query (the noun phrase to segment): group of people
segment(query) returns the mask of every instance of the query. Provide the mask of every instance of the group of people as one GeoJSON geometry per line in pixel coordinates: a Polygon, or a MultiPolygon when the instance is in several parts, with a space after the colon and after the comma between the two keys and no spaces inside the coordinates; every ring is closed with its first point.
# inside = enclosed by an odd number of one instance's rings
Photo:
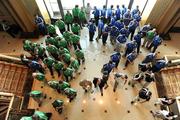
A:
{"type": "MultiPolygon", "coordinates": [[[[71,87],[69,81],[73,79],[74,73],[77,73],[81,64],[85,62],[85,57],[81,47],[80,40],[80,33],[83,26],[87,23],[89,31],[89,41],[93,41],[94,36],[96,31],[96,26],[98,29],[98,35],[96,38],[97,41],[102,38],[103,45],[106,45],[107,43],[108,36],[110,36],[110,42],[114,47],[115,52],[111,54],[110,59],[108,63],[104,64],[101,70],[102,74],[102,78],[94,77],[93,81],[87,80],[86,79],[79,82],[79,85],[87,92],[94,92],[92,85],[93,83],[95,88],[99,88],[102,96],[103,96],[103,89],[108,89],[108,83],[109,77],[114,69],[118,69],[121,58],[126,57],[125,68],[136,59],[137,55],[139,55],[142,42],[141,42],[144,37],[144,41],[142,47],[149,49],[154,48],[144,59],[138,66],[139,70],[133,77],[132,81],[129,81],[129,85],[135,86],[136,83],[144,83],[138,94],[131,102],[132,105],[137,102],[142,100],[142,102],[149,101],[153,93],[148,88],[149,84],[155,81],[155,73],[159,72],[162,69],[167,65],[167,61],[163,60],[156,60],[157,53],[155,53],[156,49],[162,43],[162,38],[157,34],[156,29],[149,24],[145,25],[140,29],[141,14],[138,6],[131,11],[127,9],[123,4],[121,9],[118,4],[117,7],[114,11],[113,4],[108,10],[105,5],[101,11],[95,6],[93,11],[94,19],[90,18],[91,14],[91,8],[89,2],[86,8],[79,9],[78,4],[72,10],[72,15],[68,10],[63,19],[57,20],[53,25],[51,24],[47,26],[47,32],[48,34],[45,40],[45,44],[44,45],[36,43],[32,43],[29,39],[24,41],[24,50],[31,54],[31,59],[23,55],[21,57],[23,63],[33,70],[33,77],[38,80],[48,85],[59,93],[65,93],[71,102],[77,95],[77,91],[71,87]],[[54,71],[56,71],[60,80],[47,80],[45,74],[46,73],[45,68],[48,68],[53,79],[54,77],[54,71]],[[61,35],[56,34],[56,27],[60,30],[61,35]],[[124,46],[124,53],[125,54],[121,55],[121,50],[124,46]],[[76,57],[72,57],[74,53],[76,57]],[[136,30],[138,31],[136,34],[136,30]],[[74,47],[72,50],[72,46],[74,47]]],[[[114,79],[113,92],[117,92],[116,91],[119,85],[123,86],[127,83],[128,79],[127,74],[119,72],[114,72],[114,79]]],[[[164,119],[172,119],[176,117],[173,113],[165,110],[151,111],[154,116],[164,119]]],[[[41,106],[43,99],[45,99],[47,95],[42,92],[43,91],[35,90],[30,93],[31,97],[41,106]]],[[[164,97],[159,99],[154,105],[169,105],[173,104],[175,100],[171,98],[164,97]]],[[[63,100],[55,100],[52,104],[55,109],[61,114],[63,107],[63,100]]],[[[38,19],[40,20],[35,22],[38,24],[40,30],[44,30],[41,23],[44,20],[38,19]]]]}

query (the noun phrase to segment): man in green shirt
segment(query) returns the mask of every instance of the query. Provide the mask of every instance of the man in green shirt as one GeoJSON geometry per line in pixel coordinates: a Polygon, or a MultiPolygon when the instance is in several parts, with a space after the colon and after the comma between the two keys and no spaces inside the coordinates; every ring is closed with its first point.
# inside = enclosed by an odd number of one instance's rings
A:
{"type": "Polygon", "coordinates": [[[82,64],[83,62],[84,64],[85,60],[84,54],[82,50],[77,49],[76,51],[75,49],[75,54],[77,59],[79,63],[79,66],[81,64],[81,60],[82,60],[82,64]]]}
{"type": "Polygon", "coordinates": [[[69,53],[66,53],[62,55],[62,59],[68,66],[70,64],[71,56],[69,53]]]}
{"type": "Polygon", "coordinates": [[[146,37],[144,40],[142,47],[146,46],[144,47],[148,48],[151,43],[153,39],[156,34],[156,29],[154,27],[154,29],[147,32],[146,37]]]}
{"type": "Polygon", "coordinates": [[[70,38],[73,44],[74,48],[75,51],[78,47],[78,49],[82,49],[80,43],[80,36],[78,35],[73,34],[73,36],[72,34],[70,38]]]}
{"type": "Polygon", "coordinates": [[[55,26],[50,24],[50,25],[47,26],[47,30],[49,35],[52,37],[56,34],[56,30],[55,26]]]}
{"type": "Polygon", "coordinates": [[[51,44],[52,45],[56,45],[57,43],[54,37],[47,36],[47,38],[45,40],[46,45],[51,44]]]}
{"type": "Polygon", "coordinates": [[[63,20],[57,20],[55,23],[55,24],[59,29],[61,33],[62,35],[65,30],[65,24],[63,20]]]}
{"type": "Polygon", "coordinates": [[[36,54],[38,58],[39,59],[43,60],[46,55],[45,52],[45,47],[43,46],[44,45],[38,44],[35,51],[36,51],[36,54]]]}
{"type": "Polygon", "coordinates": [[[59,85],[59,81],[55,80],[50,80],[49,82],[48,80],[48,85],[52,88],[56,90],[57,90],[59,85]]]}
{"type": "Polygon", "coordinates": [[[79,13],[80,26],[82,30],[82,27],[84,27],[84,24],[86,20],[86,15],[83,7],[81,7],[81,9],[79,13]]]}
{"type": "Polygon", "coordinates": [[[46,49],[50,55],[56,59],[57,60],[59,60],[59,50],[56,46],[49,44],[48,45],[46,48],[46,49]]]}
{"type": "Polygon", "coordinates": [[[63,38],[62,39],[58,41],[58,46],[59,48],[63,47],[64,48],[68,48],[68,44],[66,40],[63,38]]]}
{"type": "Polygon", "coordinates": [[[79,14],[80,10],[78,5],[75,5],[75,8],[72,9],[72,12],[74,20],[75,23],[79,23],[79,14]]]}
{"type": "Polygon", "coordinates": [[[66,95],[67,95],[67,98],[69,98],[69,102],[71,102],[77,95],[77,91],[75,89],[71,88],[67,88],[64,90],[66,95]]]}
{"type": "Polygon", "coordinates": [[[47,81],[45,77],[45,74],[38,72],[34,72],[36,73],[32,73],[33,78],[43,82],[46,83],[47,81]]]}
{"type": "Polygon", "coordinates": [[[33,120],[50,120],[50,118],[49,118],[52,115],[52,113],[45,113],[46,112],[36,111],[34,113],[32,117],[33,117],[33,120]],[[48,114],[50,114],[48,115],[48,114]],[[49,116],[49,117],[48,117],[49,116]]]}
{"type": "Polygon", "coordinates": [[[62,113],[63,109],[63,104],[64,104],[63,100],[60,100],[56,99],[52,104],[56,111],[58,111],[58,113],[62,113]]]}
{"type": "Polygon", "coordinates": [[[66,88],[70,88],[70,84],[67,82],[60,80],[58,86],[57,90],[59,94],[60,93],[64,93],[64,91],[66,88]]]}
{"type": "Polygon", "coordinates": [[[80,66],[78,60],[76,60],[75,58],[71,60],[71,63],[69,67],[73,68],[75,71],[76,72],[77,72],[80,66]]]}
{"type": "Polygon", "coordinates": [[[39,107],[40,107],[43,101],[43,99],[47,98],[46,97],[46,93],[45,95],[42,91],[35,90],[33,91],[32,91],[29,93],[30,97],[31,97],[38,103],[39,107]]]}
{"type": "Polygon", "coordinates": [[[48,68],[50,72],[52,77],[54,78],[53,65],[55,61],[52,57],[48,57],[44,59],[43,62],[48,68]]]}
{"type": "Polygon", "coordinates": [[[59,54],[62,58],[63,53],[64,55],[65,53],[70,54],[69,50],[66,48],[61,47],[59,50],[59,54]]]}
{"type": "Polygon", "coordinates": [[[30,116],[24,116],[19,120],[32,120],[34,119],[30,116]]]}
{"type": "Polygon", "coordinates": [[[28,52],[32,52],[32,42],[29,40],[24,40],[23,43],[23,49],[28,52]]]}
{"type": "Polygon", "coordinates": [[[76,23],[74,23],[71,28],[71,30],[74,34],[79,35],[80,33],[80,25],[76,23]]]}
{"type": "Polygon", "coordinates": [[[67,12],[65,16],[64,15],[64,20],[67,25],[67,30],[70,31],[70,27],[72,26],[73,18],[72,14],[68,11],[67,12]]]}
{"type": "Polygon", "coordinates": [[[54,68],[58,74],[58,77],[60,77],[62,72],[63,66],[64,68],[64,64],[63,63],[59,61],[55,61],[53,65],[54,68]]]}
{"type": "Polygon", "coordinates": [[[69,67],[63,69],[63,74],[67,82],[70,82],[68,81],[72,80],[73,76],[73,69],[72,69],[69,67]]]}
{"type": "Polygon", "coordinates": [[[74,34],[68,31],[65,31],[63,34],[63,36],[68,43],[69,47],[71,44],[71,38],[70,40],[71,35],[72,35],[74,34]]]}

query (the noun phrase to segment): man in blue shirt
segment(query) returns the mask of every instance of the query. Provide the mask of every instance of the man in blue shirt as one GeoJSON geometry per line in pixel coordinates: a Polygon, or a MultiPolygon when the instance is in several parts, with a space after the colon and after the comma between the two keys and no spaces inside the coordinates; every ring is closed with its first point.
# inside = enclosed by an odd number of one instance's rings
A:
{"type": "Polygon", "coordinates": [[[114,26],[116,21],[116,17],[114,13],[113,13],[111,18],[110,25],[113,26],[114,26]]]}
{"type": "Polygon", "coordinates": [[[121,9],[122,19],[124,15],[127,11],[127,7],[126,9],[125,5],[122,5],[122,11],[121,9]]]}
{"type": "Polygon", "coordinates": [[[127,28],[128,27],[125,27],[120,30],[120,34],[125,35],[127,37],[128,37],[130,32],[129,31],[127,28]]]}
{"type": "Polygon", "coordinates": [[[147,32],[152,29],[151,25],[149,24],[145,25],[144,25],[140,31],[142,34],[142,38],[146,36],[147,32]]]}
{"type": "Polygon", "coordinates": [[[115,26],[120,30],[125,27],[124,26],[123,20],[118,20],[114,23],[114,27],[115,26]]]}
{"type": "Polygon", "coordinates": [[[120,34],[116,39],[116,45],[115,50],[116,52],[120,52],[121,45],[125,43],[126,43],[127,39],[128,38],[124,35],[120,34]]]}
{"type": "Polygon", "coordinates": [[[29,62],[28,65],[30,68],[31,69],[34,71],[38,70],[39,72],[44,73],[45,70],[44,69],[41,64],[34,60],[33,60],[29,62]]]}
{"type": "Polygon", "coordinates": [[[131,52],[131,53],[127,55],[125,65],[125,69],[127,67],[129,63],[133,63],[133,62],[136,58],[137,57],[137,53],[134,51],[131,52]]]}
{"type": "Polygon", "coordinates": [[[46,34],[46,30],[44,22],[45,21],[41,18],[43,17],[41,17],[37,15],[36,14],[35,21],[36,25],[37,25],[39,30],[41,34],[45,35],[46,34]]]}
{"type": "Polygon", "coordinates": [[[159,35],[156,35],[153,39],[152,43],[151,44],[148,49],[151,49],[153,46],[153,51],[152,52],[154,53],[159,45],[162,43],[162,37],[161,39],[159,35]]]}
{"type": "Polygon", "coordinates": [[[105,22],[106,24],[106,6],[104,5],[102,10],[101,11],[101,16],[104,24],[105,22]]]}
{"type": "Polygon", "coordinates": [[[111,6],[107,11],[107,24],[109,24],[111,20],[111,17],[113,13],[113,5],[111,5],[111,6]]]}
{"type": "Polygon", "coordinates": [[[98,35],[96,39],[97,41],[101,38],[102,32],[104,28],[103,18],[101,17],[98,22],[98,35]]]}
{"type": "Polygon", "coordinates": [[[133,40],[133,41],[127,43],[126,46],[126,50],[124,55],[125,57],[132,52],[137,48],[137,44],[136,41],[133,40]]]}
{"type": "Polygon", "coordinates": [[[120,20],[121,16],[121,11],[119,7],[119,5],[117,5],[117,10],[115,11],[116,19],[116,20],[120,20]]]}
{"type": "Polygon", "coordinates": [[[128,28],[131,35],[130,40],[132,40],[134,35],[134,33],[136,29],[139,25],[137,21],[135,20],[134,20],[130,22],[128,28]]]}
{"type": "Polygon", "coordinates": [[[93,41],[93,39],[96,29],[96,25],[95,27],[94,21],[95,20],[91,19],[89,25],[88,24],[89,34],[89,41],[93,41]]]}
{"type": "Polygon", "coordinates": [[[116,39],[119,34],[119,31],[117,27],[113,26],[111,29],[110,34],[110,38],[111,44],[115,45],[114,44],[116,39]]]}
{"type": "Polygon", "coordinates": [[[115,66],[115,64],[111,61],[109,61],[109,63],[104,64],[102,69],[102,73],[107,72],[108,76],[109,75],[111,71],[112,71],[115,66]]]}
{"type": "Polygon", "coordinates": [[[158,60],[152,67],[151,69],[150,69],[153,73],[158,72],[165,67],[166,67],[167,63],[165,60],[158,60]]]}
{"type": "Polygon", "coordinates": [[[110,32],[111,28],[110,24],[108,25],[103,29],[102,36],[102,41],[103,45],[105,45],[108,37],[108,32],[110,32]]]}
{"type": "Polygon", "coordinates": [[[117,68],[119,64],[121,57],[121,56],[120,52],[117,52],[113,53],[110,57],[111,61],[115,63],[115,67],[117,68]]]}
{"type": "Polygon", "coordinates": [[[134,15],[133,18],[134,19],[138,22],[142,21],[141,20],[141,15],[138,13],[134,15]]]}
{"type": "Polygon", "coordinates": [[[148,53],[142,62],[143,63],[148,63],[153,62],[156,58],[157,54],[155,53],[149,53],[149,55],[148,53]]]}
{"type": "Polygon", "coordinates": [[[140,14],[139,6],[135,6],[137,7],[131,11],[133,12],[130,13],[132,13],[132,17],[134,17],[135,14],[139,13],[140,14]]]}
{"type": "Polygon", "coordinates": [[[94,10],[93,12],[96,25],[97,26],[98,26],[98,22],[100,13],[96,6],[95,5],[94,10]]]}
{"type": "Polygon", "coordinates": [[[131,20],[131,14],[129,8],[128,10],[125,14],[124,12],[123,18],[125,26],[128,26],[131,20]]]}
{"type": "Polygon", "coordinates": [[[139,33],[134,36],[134,40],[136,41],[137,45],[137,53],[138,55],[140,51],[141,41],[141,34],[142,33],[138,32],[139,33]]]}

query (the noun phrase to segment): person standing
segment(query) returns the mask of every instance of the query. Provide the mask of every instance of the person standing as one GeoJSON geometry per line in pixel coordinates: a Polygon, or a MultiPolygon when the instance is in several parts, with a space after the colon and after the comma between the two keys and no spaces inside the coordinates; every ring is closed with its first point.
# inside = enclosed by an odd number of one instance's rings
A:
{"type": "Polygon", "coordinates": [[[43,73],[37,72],[33,72],[35,73],[32,73],[33,78],[38,79],[36,80],[42,81],[45,85],[47,82],[47,81],[45,77],[45,74],[43,73]]]}
{"type": "Polygon", "coordinates": [[[72,14],[74,19],[74,23],[78,23],[79,25],[79,14],[80,10],[78,5],[75,5],[75,8],[72,9],[72,14]]]}
{"type": "Polygon", "coordinates": [[[68,82],[73,79],[73,74],[74,70],[72,68],[68,67],[67,68],[63,68],[63,74],[65,78],[66,82],[68,82]]]}
{"type": "Polygon", "coordinates": [[[129,63],[133,63],[133,62],[136,58],[137,57],[137,53],[134,51],[133,51],[127,55],[125,64],[125,68],[124,69],[128,66],[129,63]]]}
{"type": "Polygon", "coordinates": [[[64,64],[60,61],[55,61],[53,64],[53,66],[55,70],[58,74],[58,77],[60,77],[62,73],[62,68],[63,70],[64,64]]]}
{"type": "Polygon", "coordinates": [[[100,14],[100,13],[96,6],[94,8],[93,15],[94,13],[95,25],[98,26],[98,22],[100,14]]]}
{"type": "Polygon", "coordinates": [[[113,26],[112,27],[110,33],[110,40],[112,45],[114,45],[116,41],[117,36],[118,38],[119,32],[119,31],[117,27],[113,26]]]}
{"type": "Polygon", "coordinates": [[[96,30],[96,27],[94,23],[94,20],[91,20],[88,26],[89,32],[89,41],[92,42],[93,40],[94,35],[96,30]]]}
{"type": "Polygon", "coordinates": [[[87,6],[85,7],[86,19],[88,23],[91,18],[91,13],[92,7],[91,9],[90,3],[87,3],[87,6]]]}
{"type": "Polygon", "coordinates": [[[75,55],[79,63],[80,66],[81,64],[81,60],[83,64],[85,61],[84,52],[81,50],[77,49],[76,51],[75,49],[75,55]]]}
{"type": "Polygon", "coordinates": [[[117,5],[117,8],[115,12],[116,18],[116,20],[120,20],[121,18],[121,11],[119,7],[119,5],[117,5]]]}
{"type": "Polygon", "coordinates": [[[74,23],[71,28],[71,30],[74,34],[79,35],[80,35],[80,31],[81,29],[79,24],[78,23],[74,23]]]}
{"type": "Polygon", "coordinates": [[[114,24],[114,26],[116,26],[119,30],[120,31],[123,27],[124,29],[124,24],[122,18],[121,20],[117,20],[114,24]]]}
{"type": "Polygon", "coordinates": [[[41,91],[35,90],[33,91],[32,91],[29,93],[30,97],[31,97],[38,103],[39,107],[41,106],[44,98],[46,98],[46,94],[45,94],[41,91]]]}
{"type": "Polygon", "coordinates": [[[109,75],[113,69],[114,69],[115,65],[112,61],[107,62],[109,63],[104,64],[102,69],[101,70],[102,73],[107,72],[108,74],[109,75]]]}
{"type": "Polygon", "coordinates": [[[114,77],[115,82],[113,88],[113,92],[115,92],[120,82],[122,83],[122,81],[124,81],[124,85],[123,83],[124,86],[127,82],[128,76],[126,74],[120,73],[116,73],[115,72],[114,77]]]}
{"type": "Polygon", "coordinates": [[[53,45],[49,44],[48,45],[46,48],[46,49],[51,56],[57,60],[59,60],[59,51],[57,47],[53,45]]]}
{"type": "Polygon", "coordinates": [[[54,25],[50,24],[47,26],[47,31],[50,36],[53,37],[56,35],[56,29],[54,25]]]}
{"type": "Polygon", "coordinates": [[[44,21],[42,17],[38,15],[36,15],[35,18],[35,22],[38,27],[39,30],[41,34],[45,35],[46,34],[46,30],[44,21]]]}
{"type": "Polygon", "coordinates": [[[126,44],[126,47],[125,50],[126,48],[124,56],[126,57],[126,56],[132,52],[137,48],[137,44],[136,41],[132,40],[134,41],[131,41],[126,44]]]}
{"type": "Polygon", "coordinates": [[[79,18],[80,22],[79,20],[80,24],[81,30],[82,28],[82,26],[83,28],[86,21],[86,15],[83,7],[81,7],[81,9],[79,13],[79,18]]]}
{"type": "Polygon", "coordinates": [[[119,64],[121,57],[121,56],[120,52],[116,52],[114,53],[110,56],[110,60],[115,63],[115,67],[117,68],[119,64]]]}
{"type": "Polygon", "coordinates": [[[65,24],[63,20],[57,20],[55,23],[55,24],[59,29],[59,30],[61,33],[62,35],[64,31],[65,33],[66,29],[65,28],[65,24]]]}
{"type": "Polygon", "coordinates": [[[120,34],[116,39],[116,45],[115,50],[116,52],[120,52],[120,50],[123,44],[125,44],[127,40],[127,37],[124,35],[120,34]]]}
{"type": "Polygon", "coordinates": [[[98,22],[98,35],[96,39],[97,41],[101,38],[103,29],[104,29],[104,25],[102,17],[101,16],[98,22]]]}
{"type": "Polygon", "coordinates": [[[70,27],[72,27],[73,17],[72,15],[68,10],[65,16],[64,15],[64,20],[67,26],[67,30],[70,31],[70,27]]]}
{"type": "Polygon", "coordinates": [[[109,24],[111,20],[111,18],[113,14],[113,5],[111,5],[111,6],[107,11],[107,24],[109,24]]]}
{"type": "Polygon", "coordinates": [[[123,3],[122,8],[121,12],[122,16],[121,18],[123,19],[124,14],[127,12],[127,9],[123,3]]]}
{"type": "Polygon", "coordinates": [[[136,29],[139,25],[139,24],[136,20],[134,20],[130,22],[128,26],[128,28],[131,35],[130,38],[131,42],[132,40],[136,29]]]}
{"type": "Polygon", "coordinates": [[[153,73],[158,72],[165,67],[166,67],[167,63],[167,61],[163,60],[160,60],[156,61],[156,62],[152,67],[151,69],[150,69],[153,73]]]}
{"type": "Polygon", "coordinates": [[[106,23],[106,6],[104,5],[102,10],[101,11],[101,17],[103,21],[103,23],[106,23]]]}
{"type": "Polygon", "coordinates": [[[77,48],[81,50],[82,49],[80,43],[80,36],[78,35],[72,35],[71,38],[70,38],[74,47],[74,50],[78,49],[77,48]]]}
{"type": "Polygon", "coordinates": [[[162,37],[161,39],[159,35],[156,35],[153,39],[153,41],[152,42],[148,48],[150,51],[152,47],[153,47],[152,53],[153,52],[154,53],[158,47],[162,42],[162,37]]]}
{"type": "Polygon", "coordinates": [[[53,78],[54,78],[53,65],[55,61],[53,58],[49,57],[48,57],[44,59],[43,62],[47,67],[49,70],[52,77],[53,78]]]}
{"type": "Polygon", "coordinates": [[[157,53],[148,53],[142,62],[142,63],[146,63],[145,64],[153,62],[156,58],[157,57],[157,53]]]}
{"type": "Polygon", "coordinates": [[[137,45],[137,54],[139,54],[141,45],[141,34],[142,33],[138,32],[139,33],[134,36],[134,40],[136,41],[137,45]]]}
{"type": "Polygon", "coordinates": [[[102,31],[102,42],[105,47],[107,39],[108,37],[108,32],[109,32],[111,28],[110,24],[106,26],[102,31]]]}
{"type": "Polygon", "coordinates": [[[125,26],[128,26],[131,20],[131,16],[132,18],[129,8],[126,13],[123,14],[123,19],[125,26]]]}

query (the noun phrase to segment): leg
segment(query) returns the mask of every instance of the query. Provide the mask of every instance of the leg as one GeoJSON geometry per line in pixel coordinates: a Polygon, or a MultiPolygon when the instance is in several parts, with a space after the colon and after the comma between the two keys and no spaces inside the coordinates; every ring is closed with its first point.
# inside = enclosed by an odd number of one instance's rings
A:
{"type": "Polygon", "coordinates": [[[140,50],[140,43],[137,43],[137,54],[139,54],[140,50]]]}
{"type": "Polygon", "coordinates": [[[126,59],[125,66],[126,67],[127,67],[129,63],[128,59],[127,61],[126,59]]]}
{"type": "Polygon", "coordinates": [[[77,48],[77,45],[74,43],[73,42],[74,50],[78,49],[77,48]]]}
{"type": "Polygon", "coordinates": [[[135,30],[132,30],[131,33],[131,37],[130,38],[132,42],[133,38],[135,30]]]}
{"type": "Polygon", "coordinates": [[[156,51],[157,47],[158,46],[154,46],[152,53],[153,52],[154,53],[156,51]]]}
{"type": "Polygon", "coordinates": [[[114,93],[116,91],[118,84],[118,83],[119,82],[115,81],[113,89],[114,93]]]}
{"type": "Polygon", "coordinates": [[[51,75],[54,79],[54,75],[53,68],[52,67],[48,67],[51,75]]]}
{"type": "Polygon", "coordinates": [[[145,38],[142,46],[143,48],[145,46],[147,42],[147,38],[145,38]]]}
{"type": "Polygon", "coordinates": [[[80,43],[78,44],[77,45],[80,50],[82,50],[80,43]]]}
{"type": "Polygon", "coordinates": [[[103,96],[103,87],[100,88],[101,96],[103,96]]]}
{"type": "Polygon", "coordinates": [[[115,63],[116,67],[117,68],[119,64],[119,61],[118,61],[115,63]]]}

